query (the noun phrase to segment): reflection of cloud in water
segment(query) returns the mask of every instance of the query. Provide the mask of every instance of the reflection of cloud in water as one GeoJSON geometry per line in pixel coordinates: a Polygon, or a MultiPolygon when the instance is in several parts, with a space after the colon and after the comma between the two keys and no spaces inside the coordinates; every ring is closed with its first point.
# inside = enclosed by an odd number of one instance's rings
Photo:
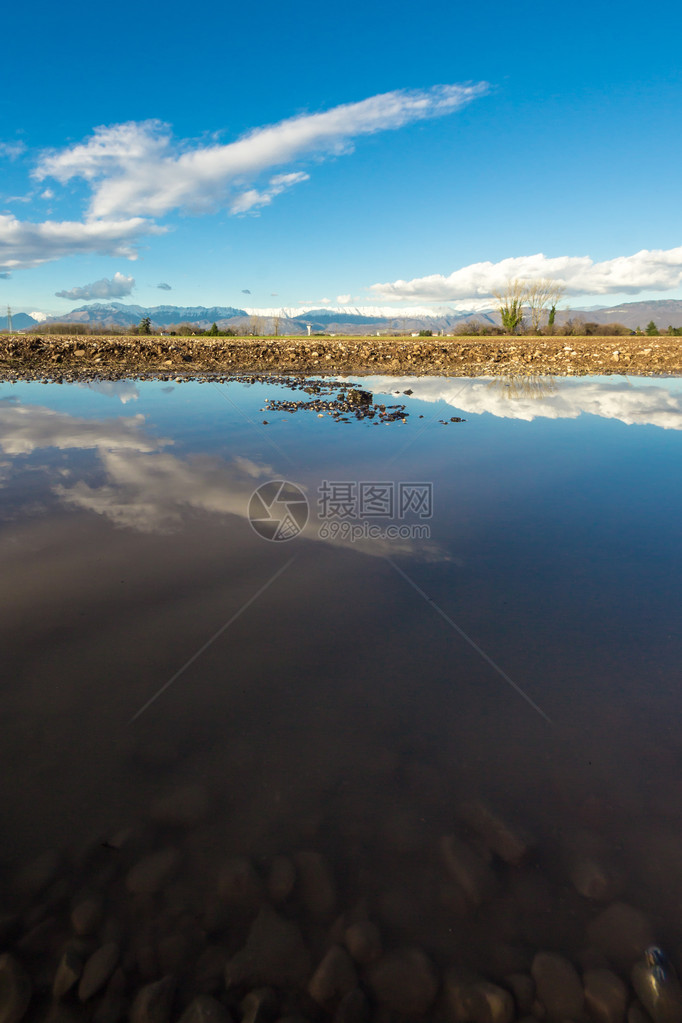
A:
{"type": "Polygon", "coordinates": [[[38,406],[8,404],[0,406],[0,448],[8,455],[29,454],[39,448],[76,449],[123,449],[143,451],[151,451],[172,441],[150,439],[142,430],[145,420],[143,415],[101,421],[76,417],[69,414],[38,406]]]}
{"type": "Polygon", "coordinates": [[[78,387],[83,387],[101,394],[118,399],[122,404],[126,404],[131,401],[136,401],[139,397],[139,391],[135,382],[130,380],[122,380],[118,381],[89,381],[82,383],[78,383],[78,387]]]}
{"type": "Polygon", "coordinates": [[[56,486],[56,492],[69,504],[104,515],[119,525],[147,532],[166,532],[180,527],[185,512],[192,509],[211,513],[245,515],[247,502],[253,487],[253,477],[244,478],[244,473],[239,466],[205,456],[194,456],[183,460],[165,452],[144,453],[104,450],[99,453],[108,482],[93,488],[82,480],[70,487],[56,486]]]}
{"type": "MultiPolygon", "coordinates": [[[[104,516],[118,526],[144,532],[165,533],[179,529],[188,513],[197,512],[246,518],[250,499],[258,480],[284,478],[275,468],[238,456],[229,462],[212,455],[191,455],[181,459],[165,449],[173,441],[153,438],[145,433],[143,415],[107,420],[88,420],[36,406],[10,406],[0,409],[0,447],[9,455],[24,455],[40,448],[95,449],[106,480],[92,485],[82,479],[72,484],[56,482],[51,491],[68,505],[104,516]]],[[[323,541],[335,546],[349,546],[360,552],[376,555],[418,554],[425,559],[444,557],[443,552],[426,540],[364,540],[354,543],[340,537],[323,541]]],[[[311,521],[303,537],[319,541],[316,503],[312,495],[320,483],[295,480],[310,493],[311,521]]]]}
{"type": "MultiPolygon", "coordinates": [[[[282,479],[282,475],[267,466],[261,466],[239,457],[228,463],[212,456],[191,456],[182,460],[167,452],[146,453],[131,451],[103,451],[99,452],[108,482],[92,487],[82,480],[71,486],[57,485],[54,490],[66,503],[107,517],[118,526],[145,532],[171,532],[181,527],[188,511],[246,518],[250,501],[257,479],[282,479]]],[[[327,538],[322,541],[336,547],[350,547],[360,552],[373,555],[418,555],[424,560],[449,560],[443,551],[430,541],[363,539],[353,542],[340,535],[327,538]]],[[[297,484],[308,492],[311,517],[303,538],[321,541],[318,532],[319,524],[313,492],[316,485],[307,486],[298,479],[297,484]]]]}
{"type": "Polygon", "coordinates": [[[679,380],[660,381],[643,383],[619,380],[609,381],[586,379],[544,378],[546,386],[539,384],[543,378],[518,378],[512,386],[509,378],[457,378],[373,377],[365,379],[365,386],[377,392],[390,393],[411,389],[413,398],[429,402],[443,401],[455,408],[473,414],[487,413],[500,417],[531,421],[539,417],[556,419],[577,417],[583,413],[620,421],[629,425],[653,425],[665,429],[682,429],[682,391],[679,380]],[[520,380],[526,380],[526,387],[520,386],[520,380]]]}

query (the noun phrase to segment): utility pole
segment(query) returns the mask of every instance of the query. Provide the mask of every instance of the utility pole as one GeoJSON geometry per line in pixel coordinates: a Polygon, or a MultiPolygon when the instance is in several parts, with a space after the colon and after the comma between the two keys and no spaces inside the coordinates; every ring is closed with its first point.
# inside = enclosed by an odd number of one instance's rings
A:
{"type": "Polygon", "coordinates": [[[8,333],[12,334],[12,322],[11,309],[9,305],[7,307],[7,319],[8,333]]]}

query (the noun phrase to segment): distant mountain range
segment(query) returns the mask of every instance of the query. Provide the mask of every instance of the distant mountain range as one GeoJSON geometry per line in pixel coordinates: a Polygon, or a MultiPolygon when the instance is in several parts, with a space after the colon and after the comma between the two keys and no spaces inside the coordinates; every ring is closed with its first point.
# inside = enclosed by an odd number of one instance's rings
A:
{"type": "MultiPolygon", "coordinates": [[[[490,325],[500,322],[496,309],[463,311],[444,307],[432,311],[423,308],[399,311],[376,308],[364,309],[342,308],[309,309],[294,315],[265,310],[261,313],[233,307],[184,307],[165,305],[150,307],[114,302],[86,304],[61,315],[47,317],[43,322],[24,312],[12,316],[13,330],[26,330],[45,322],[49,323],[62,322],[92,324],[122,328],[137,325],[142,318],[149,317],[155,329],[171,329],[183,324],[190,324],[200,329],[208,329],[215,322],[220,329],[232,328],[244,332],[295,334],[305,333],[309,324],[312,331],[355,334],[394,330],[402,332],[427,329],[451,332],[471,320],[490,325]]],[[[682,326],[682,300],[667,300],[625,303],[620,305],[563,310],[557,313],[557,322],[561,323],[570,318],[582,318],[585,322],[620,323],[632,329],[645,327],[652,320],[660,328],[682,326]]],[[[7,317],[0,318],[0,330],[8,330],[7,317]]]]}

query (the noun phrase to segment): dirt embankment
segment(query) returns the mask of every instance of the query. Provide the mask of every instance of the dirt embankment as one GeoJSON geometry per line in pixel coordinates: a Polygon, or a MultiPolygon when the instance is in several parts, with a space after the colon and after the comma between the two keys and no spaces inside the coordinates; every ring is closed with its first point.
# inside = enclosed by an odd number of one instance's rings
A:
{"type": "Polygon", "coordinates": [[[6,380],[114,378],[133,376],[169,377],[248,372],[416,375],[439,374],[476,376],[489,375],[682,374],[682,338],[665,336],[589,337],[391,338],[288,338],[132,337],[0,335],[0,377],[6,380]]]}

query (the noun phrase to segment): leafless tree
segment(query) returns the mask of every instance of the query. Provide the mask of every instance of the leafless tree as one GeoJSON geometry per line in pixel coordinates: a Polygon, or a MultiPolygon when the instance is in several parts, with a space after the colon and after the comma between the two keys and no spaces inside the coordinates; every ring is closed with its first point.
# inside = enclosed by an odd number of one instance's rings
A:
{"type": "Polygon", "coordinates": [[[548,278],[541,278],[528,283],[526,287],[526,302],[530,309],[531,325],[532,330],[536,332],[539,330],[543,312],[548,305],[550,308],[547,326],[553,327],[557,304],[565,290],[565,286],[555,280],[548,278]]]}

